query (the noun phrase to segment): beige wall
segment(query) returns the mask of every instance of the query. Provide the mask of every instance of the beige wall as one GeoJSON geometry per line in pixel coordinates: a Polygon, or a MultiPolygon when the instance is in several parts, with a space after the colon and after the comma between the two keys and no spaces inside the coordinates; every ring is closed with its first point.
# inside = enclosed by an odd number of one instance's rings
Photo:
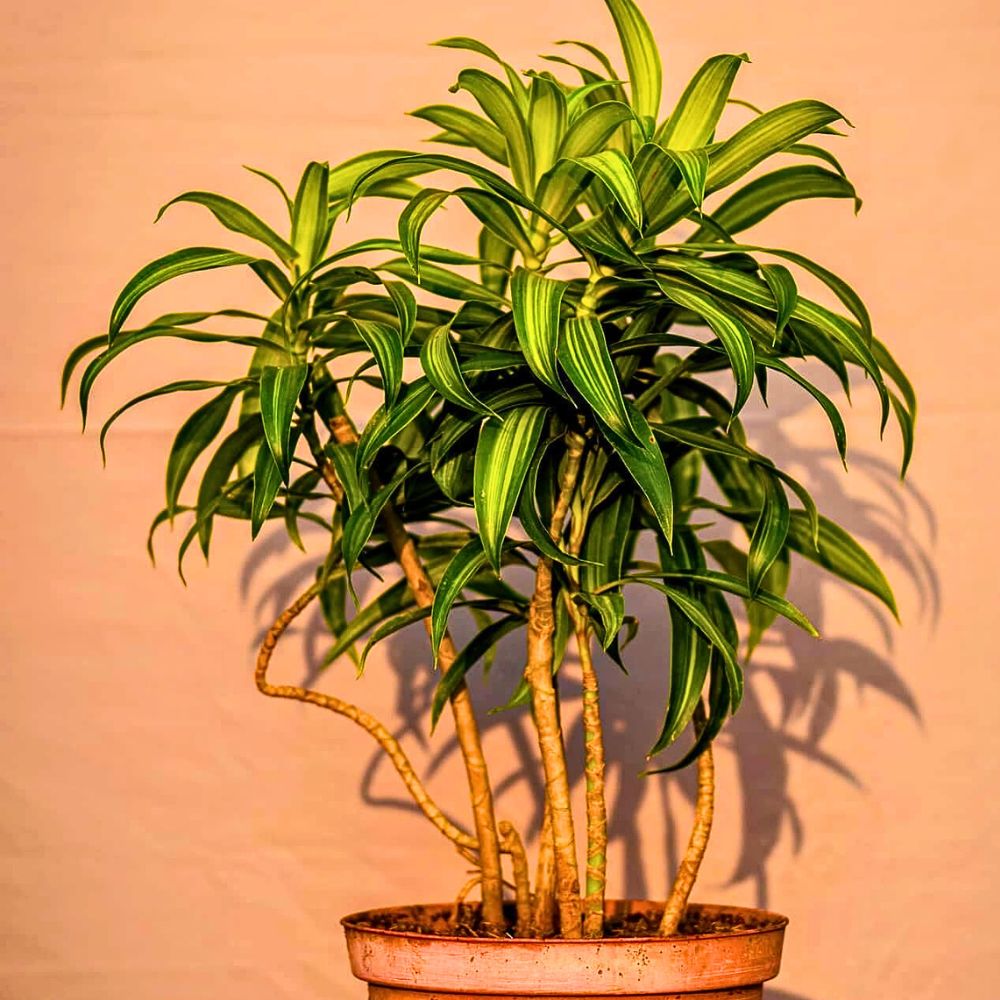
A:
{"type": "MultiPolygon", "coordinates": [[[[307,158],[338,160],[367,147],[416,142],[425,130],[400,112],[441,99],[459,60],[421,44],[450,33],[483,36],[521,66],[556,37],[612,41],[600,3],[510,3],[162,2],[36,0],[2,9],[2,378],[4,721],[0,734],[0,995],[15,1000],[146,1000],[361,996],[346,972],[337,918],[361,906],[451,896],[466,877],[455,856],[413,814],[384,805],[398,794],[390,774],[374,772],[364,804],[358,779],[372,758],[365,736],[307,707],[264,702],[250,684],[251,647],[303,565],[269,532],[249,554],[242,529],[221,530],[210,572],[192,562],[188,590],[173,576],[166,535],[161,569],[152,571],[142,550],[146,524],[160,502],[163,457],[184,401],[162,400],[121,425],[102,473],[93,433],[81,440],[76,413],[56,411],[56,369],[71,344],[100,330],[122,280],[158,253],[186,243],[232,243],[193,207],[150,227],[157,205],[191,186],[223,191],[278,211],[269,191],[238,167],[251,162],[292,180],[307,158]]],[[[995,458],[998,422],[996,274],[999,8],[985,0],[933,3],[791,2],[650,3],[651,17],[664,40],[671,93],[707,54],[749,50],[739,92],[762,105],[813,95],[841,106],[857,126],[842,154],[867,203],[857,221],[843,204],[796,207],[766,235],[802,246],[847,275],[869,298],[878,328],[913,374],[921,396],[920,439],[910,486],[894,490],[895,435],[879,448],[871,394],[860,386],[852,414],[853,471],[838,477],[823,421],[789,394],[752,420],[755,439],[799,467],[829,511],[866,537],[897,584],[905,628],[887,626],[868,603],[805,571],[794,592],[827,632],[823,644],[782,643],[762,651],[747,706],[720,748],[721,814],[699,896],[742,903],[764,900],[792,916],[785,971],[773,996],[806,1000],[986,1000],[997,995],[997,733],[995,458]]],[[[671,838],[664,803],[684,830],[687,784],[635,780],[664,676],[653,622],[633,655],[633,679],[608,678],[614,724],[615,789],[636,811],[615,827],[615,891],[662,893],[671,838]]],[[[461,782],[444,733],[423,747],[428,658],[414,638],[375,656],[360,684],[343,665],[324,680],[406,727],[415,759],[429,772],[440,800],[462,816],[461,782]]],[[[150,349],[110,374],[96,396],[98,414],[145,386],[190,372],[191,352],[150,349]]],[[[252,292],[242,280],[222,276],[189,282],[155,304],[211,307],[252,292]]],[[[499,775],[517,769],[517,732],[502,724],[487,739],[499,775]]],[[[323,648],[315,630],[302,629],[284,656],[291,677],[323,648]]],[[[479,701],[502,698],[517,666],[513,647],[479,701]]],[[[514,780],[500,814],[527,817],[528,791],[514,780]]],[[[390,214],[369,214],[358,226],[390,225],[390,214]]],[[[223,374],[234,358],[221,349],[211,360],[223,374]]]]}

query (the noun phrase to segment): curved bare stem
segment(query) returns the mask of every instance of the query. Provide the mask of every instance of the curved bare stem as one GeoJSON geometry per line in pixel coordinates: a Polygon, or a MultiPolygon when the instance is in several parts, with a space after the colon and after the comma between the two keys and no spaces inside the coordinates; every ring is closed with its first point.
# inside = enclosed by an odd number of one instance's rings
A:
{"type": "MultiPolygon", "coordinates": [[[[715,780],[712,748],[709,744],[697,759],[697,788],[694,823],[687,848],[681,862],[665,907],[659,930],[662,937],[676,934],[685,913],[690,895],[706,851],[714,816],[715,780]]],[[[699,699],[694,716],[696,733],[700,733],[706,722],[704,706],[699,699]]]]}
{"type": "Polygon", "coordinates": [[[414,801],[425,817],[467,857],[470,851],[478,851],[478,841],[449,820],[431,798],[398,741],[378,720],[358,707],[331,695],[292,685],[274,685],[267,680],[267,672],[277,643],[291,624],[318,594],[321,588],[318,582],[304,592],[278,617],[267,633],[260,647],[256,662],[255,679],[258,690],[270,697],[285,698],[313,704],[349,719],[370,734],[389,758],[414,801]]]}

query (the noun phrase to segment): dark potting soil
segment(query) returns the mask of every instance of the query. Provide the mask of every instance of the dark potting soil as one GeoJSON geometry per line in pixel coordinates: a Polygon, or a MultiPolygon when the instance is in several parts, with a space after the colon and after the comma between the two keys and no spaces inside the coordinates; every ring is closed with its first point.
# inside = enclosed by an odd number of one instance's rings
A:
{"type": "MultiPolygon", "coordinates": [[[[437,936],[480,938],[485,937],[514,937],[513,911],[509,913],[507,931],[504,935],[489,934],[482,930],[478,905],[464,904],[456,911],[454,907],[431,909],[426,907],[402,908],[371,915],[370,919],[356,922],[354,926],[397,932],[437,936]]],[[[763,930],[777,925],[774,921],[726,911],[718,912],[704,911],[694,905],[689,907],[679,929],[680,936],[732,933],[751,930],[763,930]]],[[[657,937],[663,909],[652,908],[607,918],[605,924],[604,939],[620,939],[657,937]]]]}

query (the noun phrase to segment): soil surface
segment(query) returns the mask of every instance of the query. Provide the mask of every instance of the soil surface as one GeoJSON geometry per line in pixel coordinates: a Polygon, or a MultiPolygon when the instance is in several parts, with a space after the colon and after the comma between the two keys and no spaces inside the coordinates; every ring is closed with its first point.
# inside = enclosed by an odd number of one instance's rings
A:
{"type": "MultiPolygon", "coordinates": [[[[424,907],[402,908],[382,913],[374,913],[369,920],[352,922],[353,926],[421,935],[480,938],[485,937],[514,937],[513,911],[508,914],[509,922],[504,935],[489,934],[482,930],[478,904],[465,904],[457,910],[453,907],[435,909],[424,907]]],[[[731,933],[752,930],[763,930],[780,924],[768,919],[757,919],[740,913],[703,911],[696,905],[691,905],[679,929],[679,936],[688,936],[731,933]]],[[[657,938],[662,909],[652,908],[609,917],[605,923],[604,939],[657,938]]]]}

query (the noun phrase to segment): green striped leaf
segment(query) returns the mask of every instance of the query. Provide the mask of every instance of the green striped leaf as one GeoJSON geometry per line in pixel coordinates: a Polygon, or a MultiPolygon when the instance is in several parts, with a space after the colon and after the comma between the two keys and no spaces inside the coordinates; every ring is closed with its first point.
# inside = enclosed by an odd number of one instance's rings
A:
{"type": "Polygon", "coordinates": [[[402,282],[387,280],[383,284],[393,303],[399,324],[399,335],[403,345],[407,344],[416,326],[418,307],[414,295],[407,285],[402,282]]]}
{"type": "Polygon", "coordinates": [[[624,125],[634,120],[634,113],[628,105],[618,101],[605,101],[589,107],[570,125],[558,151],[558,159],[569,160],[593,154],[603,149],[611,137],[624,125]]]}
{"type": "Polygon", "coordinates": [[[237,386],[227,386],[224,390],[194,411],[183,423],[174,440],[168,457],[166,479],[166,508],[171,518],[177,510],[180,491],[194,463],[219,433],[225,423],[235,398],[241,388],[237,386]]]}
{"type": "MultiPolygon", "coordinates": [[[[506,298],[465,276],[450,270],[427,263],[426,258],[421,264],[419,285],[427,292],[452,299],[474,302],[483,302],[494,305],[503,306],[507,305],[506,298]]],[[[380,267],[381,270],[417,283],[417,278],[409,264],[403,260],[387,262],[380,267]]]]}
{"type": "Polygon", "coordinates": [[[374,646],[388,638],[392,635],[410,626],[426,619],[430,616],[431,609],[427,607],[416,607],[407,610],[385,621],[374,630],[364,646],[357,664],[357,673],[359,677],[363,674],[368,656],[374,646]]]}
{"type": "Polygon", "coordinates": [[[713,649],[711,655],[709,670],[709,687],[707,720],[688,752],[673,764],[663,767],[647,769],[642,775],[647,776],[681,771],[695,761],[715,740],[731,710],[735,711],[737,707],[732,701],[728,672],[720,654],[713,649]]]}
{"type": "MultiPolygon", "coordinates": [[[[815,302],[799,297],[792,314],[792,319],[799,319],[810,324],[845,350],[848,357],[863,368],[871,378],[882,401],[883,425],[888,414],[889,400],[880,369],[863,333],[849,321],[815,302]]],[[[764,281],[741,271],[717,265],[707,260],[672,255],[665,265],[683,271],[710,287],[756,306],[776,311],[777,307],[772,293],[764,281]]]]}
{"type": "Polygon", "coordinates": [[[444,325],[436,328],[429,334],[421,349],[420,355],[421,365],[428,380],[442,397],[464,408],[489,416],[494,412],[472,393],[463,375],[452,343],[450,326],[444,325]]]}
{"type": "Polygon", "coordinates": [[[534,188],[534,170],[531,141],[524,115],[512,91],[493,76],[477,69],[466,69],[459,73],[458,81],[452,90],[465,90],[472,94],[484,112],[493,122],[505,138],[509,163],[517,188],[529,194],[534,188]]]}
{"type": "Polygon", "coordinates": [[[291,219],[293,208],[293,202],[281,181],[265,170],[244,164],[243,168],[249,172],[259,177],[264,180],[274,188],[280,195],[287,209],[289,220],[291,219]]]}
{"type": "Polygon", "coordinates": [[[365,503],[369,492],[363,483],[367,483],[367,476],[363,481],[358,472],[358,445],[351,443],[335,444],[328,447],[328,453],[339,481],[344,491],[348,509],[353,510],[365,503]]]}
{"type": "Polygon", "coordinates": [[[780,372],[809,392],[825,412],[833,430],[836,446],[842,462],[846,462],[847,437],[845,424],[837,406],[818,387],[781,359],[762,355],[756,358],[758,364],[780,372]]]}
{"type": "MultiPolygon", "coordinates": [[[[79,403],[85,427],[89,410],[89,397],[96,379],[113,360],[128,349],[143,341],[162,338],[183,340],[198,343],[226,343],[248,347],[264,353],[277,361],[286,355],[282,346],[260,337],[246,337],[177,328],[172,326],[150,326],[136,331],[123,331],[111,346],[90,361],[82,374],[79,389],[79,403]]],[[[107,344],[107,338],[102,338],[103,342],[107,344]]]]}
{"type": "Polygon", "coordinates": [[[760,513],[750,540],[747,574],[747,581],[751,596],[757,596],[767,571],[783,550],[789,529],[790,513],[788,501],[780,480],[764,468],[757,466],[757,478],[762,487],[760,513]]]}
{"type": "Polygon", "coordinates": [[[365,500],[352,507],[351,513],[344,526],[342,544],[343,561],[350,586],[350,575],[355,567],[360,555],[370,538],[378,519],[386,505],[390,502],[406,479],[415,471],[415,467],[408,468],[404,467],[394,477],[391,482],[381,487],[370,501],[365,500]]]}
{"type": "MultiPolygon", "coordinates": [[[[764,635],[778,617],[780,605],[767,606],[759,600],[750,600],[745,597],[748,624],[747,655],[748,660],[764,635]]],[[[707,542],[705,547],[727,572],[725,576],[738,582],[745,581],[747,576],[747,555],[727,540],[715,539],[707,542]]],[[[765,576],[761,593],[769,593],[779,598],[784,598],[790,578],[790,561],[787,547],[772,565],[765,576]]],[[[810,621],[808,630],[813,636],[817,634],[810,621]]]]}
{"type": "Polygon", "coordinates": [[[911,383],[885,345],[877,339],[872,339],[872,351],[880,367],[892,380],[899,390],[900,395],[890,391],[890,398],[893,411],[900,427],[903,443],[903,452],[900,476],[904,479],[913,454],[915,425],[917,408],[916,394],[911,383]]]}
{"type": "Polygon", "coordinates": [[[724,109],[735,77],[741,65],[750,60],[745,53],[740,55],[718,55],[707,60],[687,85],[673,111],[656,133],[655,141],[666,149],[683,150],[695,149],[709,143],[724,109]]]}
{"type": "MultiPolygon", "coordinates": [[[[232,489],[230,478],[242,458],[253,448],[260,447],[262,428],[259,416],[255,414],[240,422],[236,428],[224,439],[208,463],[199,486],[196,504],[197,518],[193,526],[191,539],[196,536],[203,554],[208,558],[214,516],[222,508],[228,491],[232,489]]],[[[184,546],[178,554],[178,568],[180,573],[184,552],[184,546]]],[[[245,477],[244,483],[251,477],[245,477]]],[[[248,516],[241,512],[242,517],[248,516]]]]}
{"type": "MultiPolygon", "coordinates": [[[[581,550],[584,560],[579,576],[581,589],[595,595],[606,591],[620,579],[629,555],[630,545],[629,538],[635,506],[635,497],[626,490],[618,489],[608,502],[602,504],[588,520],[581,550]]],[[[611,473],[615,482],[620,482],[616,473],[611,473]]]]}
{"type": "Polygon", "coordinates": [[[492,192],[476,188],[461,188],[453,192],[491,232],[517,250],[526,258],[535,258],[535,251],[522,218],[508,202],[492,192]]]}
{"type": "Polygon", "coordinates": [[[815,638],[820,634],[808,617],[795,605],[781,596],[762,587],[752,593],[745,580],[733,574],[722,573],[707,569],[697,570],[664,570],[660,575],[664,580],[684,581],[715,588],[740,597],[749,602],[755,602],[784,617],[815,638]]]}
{"type": "Polygon", "coordinates": [[[351,158],[329,169],[327,184],[331,206],[351,200],[353,194],[371,190],[375,184],[386,181],[398,181],[424,172],[420,166],[406,161],[412,154],[404,150],[381,150],[365,153],[351,158]],[[366,183],[367,176],[377,171],[379,177],[373,177],[366,183]]]}
{"type": "MultiPolygon", "coordinates": [[[[711,156],[705,193],[712,193],[731,184],[770,156],[783,150],[834,121],[840,120],[844,117],[834,109],[820,102],[807,100],[789,103],[758,116],[717,147],[711,156]]],[[[679,192],[670,199],[650,222],[648,228],[650,232],[660,232],[685,216],[693,205],[687,192],[679,192]]]]}
{"type": "Polygon", "coordinates": [[[437,392],[429,381],[422,378],[402,389],[395,405],[388,412],[383,405],[378,409],[366,425],[360,437],[357,454],[357,469],[367,471],[379,450],[412,423],[420,413],[424,411],[437,392]]]}
{"type": "Polygon", "coordinates": [[[588,173],[573,162],[577,158],[593,154],[605,148],[615,133],[625,124],[634,120],[634,112],[625,104],[618,101],[606,101],[587,109],[569,126],[558,151],[556,164],[539,180],[537,201],[547,217],[564,220],[579,200],[588,181],[588,173]]]}
{"type": "Polygon", "coordinates": [[[508,162],[506,142],[500,130],[491,122],[472,112],[450,105],[431,105],[410,112],[411,116],[427,121],[459,137],[491,159],[506,166],[508,162]]]}
{"type": "Polygon", "coordinates": [[[402,381],[404,352],[403,340],[399,331],[393,327],[386,324],[356,318],[352,321],[358,333],[374,357],[381,374],[386,407],[391,408],[398,397],[402,381]]]}
{"type": "Polygon", "coordinates": [[[651,29],[633,0],[604,0],[614,21],[625,59],[630,87],[632,105],[640,119],[648,120],[650,132],[656,123],[662,93],[662,69],[657,45],[651,29]]]}
{"type": "Polygon", "coordinates": [[[555,562],[572,566],[585,564],[586,560],[582,560],[566,552],[553,541],[550,530],[542,521],[536,504],[539,490],[538,474],[547,450],[547,445],[541,448],[531,459],[518,506],[518,517],[522,527],[541,555],[555,562]]]}
{"type": "Polygon", "coordinates": [[[872,350],[880,367],[895,383],[909,412],[915,417],[917,409],[917,401],[915,391],[913,386],[884,343],[877,339],[873,339],[872,350]]]}
{"type": "Polygon", "coordinates": [[[897,394],[890,390],[890,401],[900,429],[903,445],[900,473],[901,478],[905,478],[912,457],[914,445],[914,430],[915,422],[911,412],[897,394]]]}
{"type": "Polygon", "coordinates": [[[609,80],[613,80],[617,79],[617,73],[608,55],[595,45],[584,41],[568,39],[563,39],[553,43],[559,46],[572,46],[580,49],[592,56],[600,65],[609,80]]]}
{"type": "Polygon", "coordinates": [[[793,313],[798,300],[798,292],[796,283],[790,271],[783,265],[767,264],[761,266],[760,272],[771,291],[776,304],[777,313],[774,338],[775,342],[783,331],[789,319],[793,313]]]}
{"type": "Polygon", "coordinates": [[[112,309],[109,325],[109,341],[114,341],[137,302],[149,291],[167,281],[185,274],[238,265],[249,264],[255,261],[256,257],[219,248],[189,247],[166,255],[146,265],[128,282],[119,295],[112,309]]]}
{"type": "Polygon", "coordinates": [[[483,227],[480,233],[478,243],[479,256],[485,262],[480,265],[480,279],[482,284],[497,295],[504,295],[509,281],[509,274],[512,269],[514,253],[514,248],[507,242],[501,239],[490,229],[483,227]]]}
{"type": "Polygon", "coordinates": [[[478,528],[486,556],[495,571],[499,572],[504,540],[526,476],[548,416],[547,408],[540,406],[525,406],[507,411],[502,421],[496,417],[486,420],[481,428],[475,456],[474,477],[474,504],[478,528]]]}
{"type": "Polygon", "coordinates": [[[433,215],[450,196],[450,192],[431,188],[427,188],[422,190],[409,201],[398,220],[398,233],[401,247],[418,283],[420,274],[420,238],[423,228],[433,215]]]}
{"type": "Polygon", "coordinates": [[[640,444],[631,438],[617,439],[613,442],[615,452],[648,501],[656,519],[665,542],[669,547],[672,543],[674,515],[671,481],[661,452],[650,426],[640,411],[630,404],[626,404],[631,425],[640,444]]]}
{"type": "Polygon", "coordinates": [[[807,490],[787,472],[778,468],[768,460],[762,460],[761,464],[765,466],[768,472],[789,487],[802,504],[805,513],[809,521],[812,536],[813,544],[818,546],[819,536],[819,512],[814,500],[807,490]]]}
{"type": "Polygon", "coordinates": [[[437,586],[432,606],[431,644],[436,665],[440,646],[448,627],[448,621],[452,608],[471,578],[483,568],[487,558],[481,539],[474,537],[452,558],[445,569],[437,586]]]}
{"type": "Polygon", "coordinates": [[[652,428],[655,436],[678,442],[696,450],[720,454],[743,461],[750,461],[754,454],[746,448],[733,443],[717,433],[705,433],[693,429],[682,420],[658,424],[654,424],[652,428]]]}
{"type": "Polygon", "coordinates": [[[600,645],[622,665],[618,657],[616,640],[623,625],[625,616],[625,605],[621,587],[616,585],[635,543],[636,534],[631,528],[635,504],[633,495],[619,490],[609,501],[600,506],[587,522],[581,553],[586,561],[579,571],[580,597],[594,614],[592,618],[599,627],[600,645]]]}
{"type": "Polygon", "coordinates": [[[639,188],[647,230],[652,230],[653,226],[650,220],[655,220],[662,214],[679,185],[680,175],[676,164],[662,147],[654,143],[644,143],[634,157],[633,166],[639,188]]]}
{"type": "MultiPolygon", "coordinates": [[[[841,177],[846,177],[846,172],[837,157],[828,150],[818,145],[806,143],[796,143],[784,150],[786,154],[802,156],[819,159],[834,169],[841,177]]],[[[856,208],[860,206],[860,201],[856,203],[856,208]]]]}
{"type": "Polygon", "coordinates": [[[455,660],[440,680],[435,690],[431,708],[431,727],[433,731],[446,705],[464,681],[470,669],[493,650],[503,637],[524,625],[523,617],[509,615],[492,622],[479,632],[470,641],[458,654],[455,660]]]}
{"type": "Polygon", "coordinates": [[[513,99],[523,111],[527,106],[528,96],[522,80],[514,68],[504,60],[490,47],[478,40],[463,36],[456,36],[440,40],[432,44],[439,47],[472,51],[492,61],[503,68],[513,99]]]}
{"type": "Polygon", "coordinates": [[[669,299],[701,316],[718,338],[729,360],[736,384],[737,391],[733,409],[734,415],[742,409],[748,399],[753,387],[754,367],[756,358],[752,338],[742,323],[715,298],[690,286],[668,278],[657,278],[657,284],[669,299]]]}
{"type": "Polygon", "coordinates": [[[296,263],[301,271],[310,268],[321,258],[329,239],[330,231],[329,200],[329,166],[324,163],[312,162],[307,167],[302,176],[293,204],[291,242],[298,255],[296,263]]]}
{"type": "Polygon", "coordinates": [[[603,328],[595,317],[576,317],[566,320],[558,348],[558,361],[572,384],[606,426],[621,438],[635,440],[637,435],[631,424],[614,363],[611,358],[603,328]]]}
{"type": "Polygon", "coordinates": [[[692,241],[675,246],[688,250],[724,250],[743,253],[764,253],[793,263],[817,278],[828,287],[852,314],[860,326],[866,342],[870,345],[872,338],[872,326],[869,313],[860,297],[844,280],[834,273],[806,256],[791,251],[744,244],[727,243],[723,244],[701,243],[692,241]]]}
{"type": "Polygon", "coordinates": [[[664,589],[673,607],[677,608],[707,639],[722,657],[731,693],[732,711],[736,710],[742,700],[743,688],[743,675],[734,646],[706,610],[702,603],[675,587],[667,586],[664,589]]]}
{"type": "Polygon", "coordinates": [[[190,191],[176,197],[161,207],[154,221],[159,221],[168,208],[179,203],[189,203],[205,206],[225,228],[256,240],[269,248],[286,264],[290,264],[297,256],[296,250],[250,210],[230,198],[204,191],[190,191]]]}
{"type": "Polygon", "coordinates": [[[706,149],[702,148],[695,149],[665,149],[666,154],[676,166],[690,195],[693,205],[700,209],[704,199],[709,163],[709,155],[706,149]]]}
{"type": "Polygon", "coordinates": [[[281,472],[276,463],[270,449],[266,447],[259,447],[257,451],[253,475],[253,491],[251,509],[251,537],[255,539],[271,511],[276,500],[282,481],[281,472]]]}
{"type": "Polygon", "coordinates": [[[611,193],[631,223],[638,229],[642,229],[642,204],[637,181],[631,164],[621,151],[614,149],[607,149],[600,152],[580,157],[575,157],[572,162],[598,177],[611,193]]]}
{"type": "Polygon", "coordinates": [[[706,681],[711,657],[711,646],[700,631],[693,626],[685,615],[672,605],[668,605],[671,624],[670,651],[670,682],[667,709],[659,736],[646,756],[651,757],[661,752],[675,742],[690,722],[706,681]]]}
{"type": "Polygon", "coordinates": [[[812,100],[802,100],[783,105],[762,114],[737,131],[732,137],[721,144],[713,156],[709,176],[708,191],[715,191],[730,184],[765,159],[836,121],[846,120],[840,112],[826,104],[812,100]]]}
{"type": "MultiPolygon", "coordinates": [[[[350,652],[361,637],[379,624],[413,605],[414,600],[406,580],[403,579],[391,585],[368,604],[358,611],[344,627],[338,630],[330,623],[334,630],[335,642],[325,654],[320,664],[320,669],[324,668],[344,654],[350,652]]],[[[342,601],[346,595],[345,575],[342,569],[338,574],[331,576],[325,590],[320,596],[326,614],[327,608],[324,594],[335,588],[338,592],[338,601],[342,601]]]]}
{"type": "Polygon", "coordinates": [[[87,356],[96,352],[107,346],[108,342],[108,335],[98,335],[82,342],[71,350],[64,364],[60,381],[60,406],[64,406],[69,386],[73,375],[78,366],[87,356]]]}
{"type": "Polygon", "coordinates": [[[787,543],[792,549],[846,581],[872,594],[884,603],[898,620],[898,611],[893,593],[887,579],[869,554],[841,527],[825,517],[820,517],[819,544],[814,546],[811,527],[805,512],[791,511],[787,543]]]}
{"type": "MultiPolygon", "coordinates": [[[[219,381],[193,380],[181,380],[143,393],[127,402],[114,411],[104,423],[99,434],[99,445],[102,457],[102,461],[106,462],[106,437],[114,423],[125,413],[137,405],[151,399],[178,392],[199,391],[236,384],[219,381]]],[[[239,380],[240,385],[246,386],[250,384],[249,380],[239,380]]],[[[106,343],[106,338],[101,337],[102,343],[106,343]]]]}
{"type": "MultiPolygon", "coordinates": [[[[797,201],[818,198],[851,199],[858,201],[854,186],[841,175],[816,166],[807,165],[787,167],[762,175],[738,190],[712,212],[712,221],[728,233],[736,234],[752,227],[787,204],[797,201]]],[[[692,237],[694,242],[704,238],[707,230],[701,230],[692,237]]]]}
{"type": "Polygon", "coordinates": [[[556,161],[559,149],[567,128],[568,115],[565,95],[554,82],[541,76],[534,76],[531,82],[529,108],[527,119],[532,147],[536,182],[556,161]]]}
{"type": "Polygon", "coordinates": [[[291,457],[291,425],[297,403],[308,376],[309,367],[305,363],[286,366],[267,366],[262,369],[260,379],[260,410],[264,434],[284,482],[288,482],[291,457]]]}
{"type": "Polygon", "coordinates": [[[567,284],[519,267],[515,272],[511,284],[512,309],[516,333],[526,361],[536,377],[559,394],[566,395],[559,377],[557,363],[560,323],[560,308],[567,284]]]}

